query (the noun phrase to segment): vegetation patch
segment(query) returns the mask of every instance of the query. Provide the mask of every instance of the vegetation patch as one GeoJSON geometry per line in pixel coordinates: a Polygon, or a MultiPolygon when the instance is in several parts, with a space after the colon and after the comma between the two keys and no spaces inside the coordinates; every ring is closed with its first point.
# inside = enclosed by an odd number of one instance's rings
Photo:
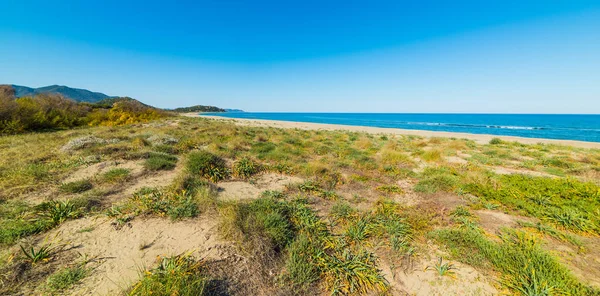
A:
{"type": "Polygon", "coordinates": [[[578,232],[600,234],[599,217],[593,214],[600,211],[600,187],[593,183],[587,183],[571,179],[537,177],[521,175],[503,175],[490,177],[479,182],[466,184],[463,188],[468,192],[478,196],[488,201],[496,201],[514,210],[536,217],[553,224],[562,229],[578,232]]]}
{"type": "Polygon", "coordinates": [[[158,266],[152,269],[144,270],[142,279],[126,292],[129,296],[146,295],[170,296],[173,295],[187,296],[209,295],[208,287],[211,280],[207,274],[206,265],[204,261],[195,259],[187,254],[170,257],[163,257],[158,259],[159,263],[158,266]]]}
{"type": "Polygon", "coordinates": [[[78,283],[83,279],[89,274],[89,270],[84,265],[80,264],[80,265],[65,268],[58,271],[49,276],[46,281],[46,285],[49,289],[51,291],[55,293],[62,292],[71,288],[78,283]]]}
{"type": "Polygon", "coordinates": [[[251,242],[253,246],[265,246],[265,242],[274,254],[285,258],[284,270],[280,277],[300,289],[306,289],[320,282],[330,294],[362,294],[372,291],[387,291],[388,284],[376,267],[375,257],[369,252],[363,249],[351,250],[344,240],[337,239],[330,233],[326,224],[318,218],[302,199],[291,201],[267,198],[260,198],[249,203],[234,206],[234,210],[229,212],[229,218],[226,223],[226,227],[234,233],[238,233],[238,239],[251,242]]]}
{"type": "Polygon", "coordinates": [[[125,181],[130,177],[130,171],[129,169],[121,168],[114,168],[104,173],[100,176],[100,180],[107,183],[117,183],[125,181]]]}
{"type": "Polygon", "coordinates": [[[542,249],[540,244],[534,236],[520,231],[505,231],[501,237],[501,243],[490,240],[480,231],[463,227],[462,229],[445,229],[433,231],[433,236],[448,247],[454,257],[465,263],[480,267],[487,268],[491,267],[503,273],[503,284],[515,293],[523,295],[597,295],[598,291],[591,287],[582,284],[574,278],[570,272],[551,255],[542,249]]]}
{"type": "Polygon", "coordinates": [[[438,168],[427,168],[422,174],[423,178],[415,185],[414,189],[416,192],[429,193],[434,193],[440,191],[450,192],[454,190],[459,184],[460,180],[457,173],[451,169],[443,167],[438,168]]]}
{"type": "Polygon", "coordinates": [[[175,168],[178,158],[175,156],[169,154],[152,152],[144,162],[144,167],[149,170],[153,171],[166,170],[171,170],[175,168]]]}
{"type": "Polygon", "coordinates": [[[215,182],[225,179],[229,176],[229,170],[226,166],[225,160],[215,155],[205,151],[198,151],[189,153],[186,166],[188,170],[191,174],[195,174],[215,182]]]}
{"type": "Polygon", "coordinates": [[[259,173],[262,169],[261,165],[257,163],[248,157],[245,157],[235,163],[233,167],[233,176],[243,179],[247,179],[259,173]]]}
{"type": "Polygon", "coordinates": [[[80,181],[75,181],[61,184],[60,189],[62,192],[69,193],[79,193],[87,191],[93,188],[93,187],[92,183],[88,180],[78,180],[80,181]]]}

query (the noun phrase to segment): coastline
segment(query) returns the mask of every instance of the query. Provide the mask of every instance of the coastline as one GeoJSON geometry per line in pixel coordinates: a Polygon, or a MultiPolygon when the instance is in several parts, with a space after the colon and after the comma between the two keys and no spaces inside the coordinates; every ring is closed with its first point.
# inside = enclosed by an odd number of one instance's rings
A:
{"type": "Polygon", "coordinates": [[[600,149],[600,143],[596,142],[591,142],[571,140],[564,140],[510,136],[504,136],[485,134],[477,134],[453,132],[388,128],[332,124],[285,121],[274,120],[252,119],[247,119],[223,117],[212,115],[203,115],[199,113],[183,113],[182,116],[191,117],[203,118],[233,122],[240,125],[247,126],[268,127],[309,130],[327,130],[331,131],[338,130],[376,134],[409,135],[425,137],[429,137],[462,138],[472,140],[480,144],[486,144],[493,138],[499,138],[505,141],[522,143],[523,144],[536,144],[541,143],[546,144],[570,146],[574,147],[592,149],[600,149]]]}

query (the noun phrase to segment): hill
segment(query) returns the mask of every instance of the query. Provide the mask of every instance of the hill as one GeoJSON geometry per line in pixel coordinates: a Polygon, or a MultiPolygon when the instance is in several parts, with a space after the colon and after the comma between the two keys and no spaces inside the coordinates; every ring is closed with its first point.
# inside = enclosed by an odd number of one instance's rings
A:
{"type": "Polygon", "coordinates": [[[73,88],[65,86],[55,85],[48,86],[37,88],[32,88],[24,86],[12,85],[15,91],[15,96],[18,97],[33,96],[39,94],[60,94],[66,98],[74,100],[78,102],[87,102],[94,103],[112,97],[102,93],[98,92],[94,92],[84,89],[73,88]]]}
{"type": "Polygon", "coordinates": [[[196,106],[184,107],[177,108],[173,110],[171,110],[179,113],[198,112],[228,112],[224,109],[213,106],[194,105],[196,106]]]}

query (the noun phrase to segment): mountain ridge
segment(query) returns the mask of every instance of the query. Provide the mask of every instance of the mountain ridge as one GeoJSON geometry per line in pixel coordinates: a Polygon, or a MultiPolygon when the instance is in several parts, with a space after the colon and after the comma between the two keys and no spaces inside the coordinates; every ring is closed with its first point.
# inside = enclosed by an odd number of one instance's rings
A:
{"type": "Polygon", "coordinates": [[[74,100],[78,102],[84,102],[95,103],[102,100],[107,99],[113,97],[99,92],[93,92],[85,89],[75,88],[70,87],[62,85],[52,85],[36,88],[18,85],[11,84],[11,85],[15,91],[15,96],[20,97],[31,96],[41,94],[59,94],[67,98],[74,100]]]}

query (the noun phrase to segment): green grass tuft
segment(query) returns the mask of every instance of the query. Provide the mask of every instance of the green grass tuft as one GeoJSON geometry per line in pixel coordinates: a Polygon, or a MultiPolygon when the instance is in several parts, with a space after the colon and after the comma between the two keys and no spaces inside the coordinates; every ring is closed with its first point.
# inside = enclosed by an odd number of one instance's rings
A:
{"type": "Polygon", "coordinates": [[[100,179],[104,182],[109,183],[117,183],[125,181],[130,177],[130,171],[129,169],[121,168],[115,168],[108,171],[101,175],[100,179]]]}
{"type": "Polygon", "coordinates": [[[62,292],[72,287],[83,279],[89,274],[89,270],[81,265],[73,267],[68,267],[60,270],[54,273],[47,278],[46,283],[47,287],[53,292],[62,292]]]}
{"type": "Polygon", "coordinates": [[[131,296],[144,295],[169,296],[173,295],[184,296],[191,296],[208,295],[208,287],[210,280],[207,274],[205,263],[202,261],[197,261],[188,255],[179,255],[179,256],[160,258],[160,262],[158,267],[144,271],[143,278],[130,289],[126,294],[131,296]]]}
{"type": "Polygon", "coordinates": [[[60,188],[60,191],[67,193],[79,193],[87,191],[93,188],[93,187],[92,183],[88,180],[78,180],[80,181],[75,181],[61,184],[60,188]]]}
{"type": "Polygon", "coordinates": [[[144,166],[145,168],[152,171],[167,170],[171,170],[175,168],[178,158],[175,156],[169,154],[152,152],[146,160],[145,159],[144,166]]]}

